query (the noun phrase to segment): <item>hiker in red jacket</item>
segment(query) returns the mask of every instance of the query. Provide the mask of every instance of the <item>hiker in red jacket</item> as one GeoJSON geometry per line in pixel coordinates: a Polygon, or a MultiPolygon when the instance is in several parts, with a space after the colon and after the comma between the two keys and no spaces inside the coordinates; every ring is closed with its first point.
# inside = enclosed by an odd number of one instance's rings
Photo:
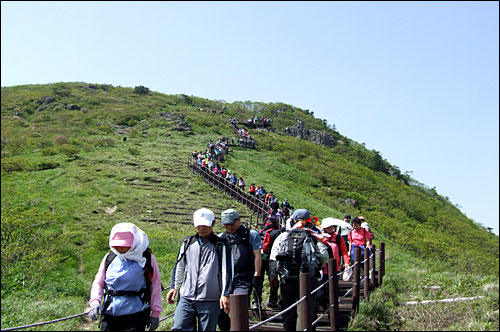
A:
{"type": "Polygon", "coordinates": [[[253,196],[255,196],[256,190],[255,185],[253,182],[250,186],[249,190],[249,194],[253,196]]]}

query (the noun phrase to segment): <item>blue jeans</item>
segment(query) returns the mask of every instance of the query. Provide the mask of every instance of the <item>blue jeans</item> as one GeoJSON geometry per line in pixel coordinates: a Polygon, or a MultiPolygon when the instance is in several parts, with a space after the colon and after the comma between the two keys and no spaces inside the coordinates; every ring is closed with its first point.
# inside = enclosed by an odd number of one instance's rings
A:
{"type": "Polygon", "coordinates": [[[198,317],[198,331],[215,331],[216,329],[220,310],[219,301],[196,301],[190,300],[180,297],[175,311],[174,322],[172,330],[177,330],[192,331],[195,329],[196,319],[198,317]]]}
{"type": "Polygon", "coordinates": [[[362,262],[364,259],[364,249],[366,248],[365,245],[357,246],[359,245],[352,245],[351,250],[351,265],[354,264],[354,252],[355,247],[357,247],[361,248],[361,255],[360,255],[362,262]]]}

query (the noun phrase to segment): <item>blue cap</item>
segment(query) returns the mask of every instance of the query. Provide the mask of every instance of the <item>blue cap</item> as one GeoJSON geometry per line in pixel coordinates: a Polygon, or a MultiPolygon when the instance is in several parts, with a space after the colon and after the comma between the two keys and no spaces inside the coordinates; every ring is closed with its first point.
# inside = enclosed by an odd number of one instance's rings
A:
{"type": "Polygon", "coordinates": [[[297,220],[306,220],[310,218],[311,218],[311,216],[309,210],[305,209],[298,209],[296,210],[295,210],[292,216],[292,219],[297,220]]]}

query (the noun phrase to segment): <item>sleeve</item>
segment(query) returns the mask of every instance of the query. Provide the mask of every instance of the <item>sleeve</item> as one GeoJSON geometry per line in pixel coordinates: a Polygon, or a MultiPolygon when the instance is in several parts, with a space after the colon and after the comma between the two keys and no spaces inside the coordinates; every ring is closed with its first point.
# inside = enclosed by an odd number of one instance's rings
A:
{"type": "Polygon", "coordinates": [[[262,249],[262,243],[260,239],[260,236],[258,232],[254,230],[250,230],[250,237],[252,246],[252,250],[262,249]]]}
{"type": "Polygon", "coordinates": [[[95,302],[96,301],[99,306],[100,304],[103,296],[105,285],[105,265],[106,259],[109,254],[109,253],[104,256],[104,257],[101,262],[100,266],[93,282],[92,285],[89,304],[92,308],[93,302],[95,302]]]}
{"type": "Polygon", "coordinates": [[[162,298],[161,293],[161,283],[159,267],[155,256],[151,253],[151,265],[153,269],[153,277],[151,281],[151,298],[150,305],[152,313],[150,316],[158,318],[162,309],[161,302],[162,298]]]}
{"type": "Polygon", "coordinates": [[[171,289],[177,289],[179,285],[181,282],[185,269],[185,260],[180,258],[184,256],[185,245],[186,241],[183,241],[179,250],[179,252],[175,263],[172,272],[171,289]]]}
{"type": "Polygon", "coordinates": [[[223,293],[222,295],[229,297],[232,286],[232,268],[231,249],[228,242],[224,240],[224,245],[222,253],[222,274],[223,286],[222,284],[223,293]]]}

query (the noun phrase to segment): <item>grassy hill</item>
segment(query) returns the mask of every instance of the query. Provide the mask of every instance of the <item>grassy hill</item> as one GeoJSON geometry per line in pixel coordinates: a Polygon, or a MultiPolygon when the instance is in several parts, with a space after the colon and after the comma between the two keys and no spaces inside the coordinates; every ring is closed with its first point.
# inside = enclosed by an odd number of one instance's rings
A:
{"type": "MultiPolygon", "coordinates": [[[[249,129],[259,144],[256,150],[235,147],[224,164],[249,184],[253,182],[273,191],[281,201],[286,198],[297,208],[307,208],[319,218],[340,217],[345,213],[365,216],[373,229],[377,243],[386,242],[388,260],[386,285],[369,306],[362,305],[360,317],[368,315],[364,322],[353,322],[352,329],[365,328],[382,329],[380,325],[368,325],[377,312],[385,315],[377,320],[391,329],[401,329],[420,319],[411,312],[402,318],[385,304],[402,300],[430,296],[414,285],[443,285],[443,294],[431,294],[435,297],[482,293],[486,284],[498,284],[498,237],[462,214],[449,200],[391,165],[376,151],[371,151],[337,132],[323,120],[314,118],[312,112],[281,103],[238,102],[229,103],[184,95],[170,95],[153,92],[143,87],[127,88],[85,83],[57,83],[2,88],[1,96],[2,302],[2,328],[62,317],[84,312],[92,280],[103,256],[108,250],[108,235],[113,225],[119,222],[134,222],[148,234],[153,251],[158,259],[164,286],[169,284],[171,269],[182,238],[193,233],[191,213],[203,206],[211,208],[217,213],[232,206],[245,216],[251,215],[247,208],[225,196],[188,171],[186,164],[191,151],[205,149],[208,142],[222,136],[235,137],[226,119],[233,116],[243,120],[259,115],[272,119],[272,130],[249,129]],[[327,132],[338,142],[331,148],[282,134],[284,129],[295,124],[301,120],[307,129],[327,132]],[[348,199],[357,201],[356,207],[346,203],[348,199]],[[200,107],[217,112],[201,112],[200,107]]],[[[487,299],[477,304],[475,319],[482,329],[498,329],[498,287],[495,296],[487,292],[487,299]]],[[[82,318],[40,327],[47,330],[96,329],[95,325],[82,318]]],[[[173,307],[163,302],[165,314],[173,311],[173,307]]],[[[172,325],[168,319],[159,327],[167,330],[172,325]]]]}

